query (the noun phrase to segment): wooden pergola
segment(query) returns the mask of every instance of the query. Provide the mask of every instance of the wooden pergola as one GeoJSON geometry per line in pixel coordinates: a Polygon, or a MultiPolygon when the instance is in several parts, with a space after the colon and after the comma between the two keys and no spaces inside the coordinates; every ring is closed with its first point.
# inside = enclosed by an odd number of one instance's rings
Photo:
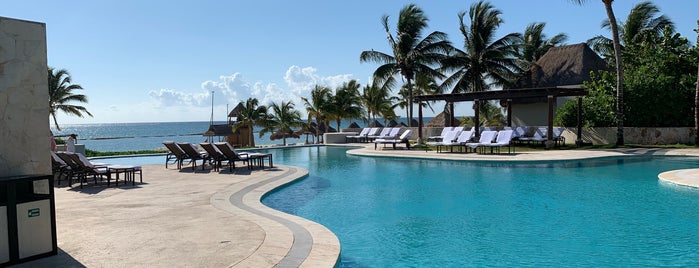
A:
{"type": "MultiPolygon", "coordinates": [[[[551,141],[553,134],[553,125],[554,103],[555,98],[560,97],[578,97],[577,134],[576,144],[580,144],[582,140],[582,97],[588,94],[584,88],[577,86],[562,86],[560,87],[526,88],[520,89],[507,89],[494,91],[448,94],[422,95],[414,97],[414,101],[418,103],[418,131],[419,139],[422,140],[422,109],[421,102],[426,101],[446,101],[450,106],[450,113],[454,115],[454,103],[458,102],[473,101],[477,103],[483,100],[498,100],[507,102],[507,125],[512,126],[512,101],[520,99],[542,98],[546,98],[548,102],[548,122],[547,139],[551,141]]],[[[474,117],[474,126],[480,125],[479,110],[479,105],[474,105],[475,116],[474,117]]],[[[479,128],[475,126],[475,136],[480,137],[479,128]]]]}

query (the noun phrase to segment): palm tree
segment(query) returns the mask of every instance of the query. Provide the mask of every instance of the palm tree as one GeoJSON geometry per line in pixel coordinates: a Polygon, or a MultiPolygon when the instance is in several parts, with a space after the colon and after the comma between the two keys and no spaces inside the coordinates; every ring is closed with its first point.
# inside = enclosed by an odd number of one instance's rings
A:
{"type": "MultiPolygon", "coordinates": [[[[568,38],[567,34],[560,33],[550,38],[547,38],[543,31],[547,23],[532,23],[527,26],[518,41],[516,53],[517,58],[527,63],[527,65],[534,63],[551,48],[564,44],[568,38]]],[[[526,68],[531,66],[524,66],[526,68]]]]}
{"type": "MultiPolygon", "coordinates": [[[[612,7],[613,0],[602,0],[608,17],[612,35],[617,80],[616,89],[616,110],[617,132],[617,138],[616,145],[620,146],[624,144],[623,117],[624,117],[623,108],[623,74],[621,52],[621,48],[618,25],[612,7]]],[[[578,4],[582,4],[588,1],[585,0],[568,0],[578,4]]]]}
{"type": "Polygon", "coordinates": [[[269,112],[263,127],[259,133],[260,137],[269,132],[272,133],[278,131],[282,133],[283,145],[286,145],[286,137],[293,132],[293,127],[300,127],[304,124],[301,121],[301,115],[299,111],[295,109],[294,103],[290,101],[286,102],[282,100],[281,104],[273,103],[268,106],[269,112]]]}
{"type": "MultiPolygon", "coordinates": [[[[621,46],[622,50],[627,46],[643,43],[648,43],[660,36],[667,26],[674,31],[674,24],[669,18],[664,15],[657,16],[660,11],[659,8],[650,2],[641,2],[632,8],[625,22],[619,24],[621,46]]],[[[602,36],[596,36],[586,42],[598,53],[608,59],[613,58],[613,41],[606,37],[602,36]]],[[[603,28],[610,29],[610,23],[607,18],[602,24],[603,28]]]]}
{"type": "Polygon", "coordinates": [[[361,99],[359,91],[360,84],[358,84],[356,80],[352,80],[344,83],[337,89],[333,100],[330,114],[332,118],[336,120],[338,132],[340,129],[341,119],[356,119],[361,118],[364,112],[361,106],[361,99]]]}
{"type": "MultiPolygon", "coordinates": [[[[695,84],[695,106],[694,110],[695,114],[695,146],[699,146],[699,63],[698,65],[697,76],[697,80],[695,84]]],[[[697,20],[697,28],[694,30],[697,34],[697,41],[695,44],[695,51],[699,53],[699,20],[697,20]]]]}
{"type": "Polygon", "coordinates": [[[92,115],[85,107],[77,105],[69,104],[72,102],[78,102],[87,103],[88,101],[86,96],[81,94],[74,94],[72,90],[79,90],[84,89],[78,84],[72,84],[72,80],[68,71],[64,69],[55,70],[51,67],[48,67],[48,80],[49,102],[49,113],[53,120],[57,130],[61,130],[57,122],[56,115],[56,111],[62,111],[67,114],[83,117],[83,112],[92,117],[92,115]]]}
{"type": "Polygon", "coordinates": [[[452,48],[445,33],[437,31],[432,32],[422,39],[422,33],[427,27],[428,20],[421,9],[412,3],[400,10],[398,21],[396,35],[391,34],[388,22],[389,17],[385,14],[382,18],[382,23],[388,39],[393,55],[371,50],[362,52],[360,56],[360,62],[371,61],[384,64],[376,69],[373,76],[383,82],[394,83],[394,76],[399,74],[405,79],[408,92],[408,120],[410,125],[413,114],[413,101],[412,82],[416,74],[421,73],[434,77],[444,77],[439,71],[432,67],[440,62],[452,48]]]}
{"type": "MultiPolygon", "coordinates": [[[[471,5],[469,12],[470,25],[466,24],[464,20],[466,13],[461,11],[458,15],[460,23],[459,29],[464,37],[464,50],[456,49],[443,63],[445,69],[454,72],[443,82],[442,87],[452,87],[452,93],[489,91],[492,87],[509,85],[521,71],[517,58],[515,58],[517,43],[522,37],[517,33],[510,33],[498,39],[495,36],[497,30],[503,21],[500,17],[501,11],[495,8],[488,2],[481,1],[471,5]]],[[[477,102],[473,104],[481,109],[487,108],[485,102],[477,102]]]]}
{"type": "Polygon", "coordinates": [[[370,122],[376,119],[377,116],[381,116],[385,118],[383,115],[393,108],[393,98],[390,97],[390,89],[385,86],[379,86],[376,80],[371,83],[372,84],[368,84],[363,88],[361,96],[361,101],[362,105],[366,108],[367,120],[370,122]]]}
{"type": "Polygon", "coordinates": [[[331,103],[332,99],[332,94],[330,88],[318,85],[317,84],[310,94],[310,99],[303,97],[301,98],[305,105],[308,116],[308,123],[309,128],[313,128],[314,135],[321,135],[318,126],[320,124],[324,124],[326,130],[328,127],[328,122],[327,118],[331,103]],[[315,118],[316,123],[315,127],[311,127],[312,119],[315,118]]]}
{"type": "Polygon", "coordinates": [[[243,109],[238,115],[238,120],[233,126],[234,130],[240,127],[247,127],[249,130],[249,146],[255,147],[254,137],[253,132],[253,127],[256,125],[260,125],[264,123],[267,116],[267,107],[263,106],[259,106],[259,101],[255,98],[249,98],[244,102],[241,101],[239,105],[242,105],[243,109]]]}

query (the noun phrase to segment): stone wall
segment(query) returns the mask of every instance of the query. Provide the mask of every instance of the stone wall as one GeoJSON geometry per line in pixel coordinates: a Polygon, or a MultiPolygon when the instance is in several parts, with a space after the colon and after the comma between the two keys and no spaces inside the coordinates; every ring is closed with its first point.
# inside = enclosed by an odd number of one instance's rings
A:
{"type": "MultiPolygon", "coordinates": [[[[625,144],[661,145],[682,144],[694,144],[694,140],[696,136],[694,128],[688,127],[643,128],[635,127],[624,127],[624,138],[625,144]]],[[[616,135],[617,131],[616,127],[598,127],[596,128],[583,128],[583,140],[595,144],[614,144],[616,141],[616,135]]],[[[568,128],[564,135],[567,141],[575,142],[576,138],[577,128],[568,128]]]]}
{"type": "Polygon", "coordinates": [[[51,174],[48,104],[46,29],[45,24],[0,17],[0,177],[27,175],[44,175],[51,174]]]}

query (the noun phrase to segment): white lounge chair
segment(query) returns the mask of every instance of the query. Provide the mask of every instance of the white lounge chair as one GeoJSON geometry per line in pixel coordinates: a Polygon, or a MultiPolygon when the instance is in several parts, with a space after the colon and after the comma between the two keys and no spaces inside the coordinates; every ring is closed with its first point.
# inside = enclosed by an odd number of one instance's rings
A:
{"type": "Polygon", "coordinates": [[[468,131],[463,131],[457,136],[456,140],[450,142],[446,142],[438,146],[437,145],[438,151],[439,153],[441,146],[449,146],[450,148],[450,152],[454,152],[453,151],[454,146],[463,146],[467,143],[473,138],[474,132],[475,131],[470,130],[468,131]]]}
{"type": "Polygon", "coordinates": [[[512,139],[513,134],[513,130],[503,130],[498,132],[496,142],[492,143],[483,144],[485,150],[485,147],[489,147],[491,149],[491,153],[493,153],[493,149],[496,149],[498,154],[500,153],[500,148],[503,147],[507,146],[508,148],[508,154],[512,153],[511,152],[511,148],[510,143],[512,139]]]}
{"type": "Polygon", "coordinates": [[[535,129],[534,130],[533,135],[529,136],[530,135],[526,135],[522,137],[519,137],[519,141],[528,143],[535,142],[542,143],[546,141],[547,139],[546,135],[547,129],[546,127],[539,127],[535,129]]]}
{"type": "Polygon", "coordinates": [[[379,134],[368,135],[368,140],[374,140],[384,136],[387,136],[390,132],[392,128],[385,127],[387,128],[383,128],[379,134]]]}
{"type": "Polygon", "coordinates": [[[388,134],[384,136],[379,136],[375,139],[393,139],[397,138],[401,128],[399,127],[395,127],[390,129],[388,134]]]}
{"type": "Polygon", "coordinates": [[[472,143],[467,143],[464,145],[476,151],[477,148],[482,147],[493,142],[493,141],[496,137],[497,133],[496,131],[484,131],[479,134],[481,135],[478,142],[472,143]]]}
{"type": "Polygon", "coordinates": [[[410,149],[409,136],[410,138],[411,130],[405,130],[398,139],[377,139],[373,142],[375,142],[375,150],[377,149],[377,145],[380,144],[392,144],[393,149],[396,149],[396,144],[399,143],[405,143],[407,149],[410,149]]]}
{"type": "Polygon", "coordinates": [[[442,145],[446,143],[450,143],[457,139],[457,135],[460,133],[457,131],[452,130],[447,132],[446,132],[441,139],[442,140],[437,141],[427,142],[425,143],[429,146],[438,146],[442,145]]]}
{"type": "Polygon", "coordinates": [[[357,135],[347,136],[345,138],[345,142],[347,143],[351,141],[360,141],[361,143],[362,138],[366,138],[368,135],[371,128],[363,128],[361,132],[357,135]]]}
{"type": "Polygon", "coordinates": [[[444,127],[441,132],[440,135],[436,136],[431,136],[427,137],[427,140],[442,140],[445,135],[449,132],[453,130],[453,127],[444,127]]]}

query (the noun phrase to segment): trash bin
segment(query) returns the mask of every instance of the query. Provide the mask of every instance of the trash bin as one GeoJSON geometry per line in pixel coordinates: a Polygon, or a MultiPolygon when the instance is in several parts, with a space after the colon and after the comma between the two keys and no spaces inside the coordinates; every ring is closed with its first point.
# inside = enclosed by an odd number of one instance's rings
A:
{"type": "Polygon", "coordinates": [[[26,176],[0,177],[0,266],[15,264],[56,254],[57,248],[55,218],[55,204],[53,188],[53,175],[40,175],[38,176],[26,176]]]}

